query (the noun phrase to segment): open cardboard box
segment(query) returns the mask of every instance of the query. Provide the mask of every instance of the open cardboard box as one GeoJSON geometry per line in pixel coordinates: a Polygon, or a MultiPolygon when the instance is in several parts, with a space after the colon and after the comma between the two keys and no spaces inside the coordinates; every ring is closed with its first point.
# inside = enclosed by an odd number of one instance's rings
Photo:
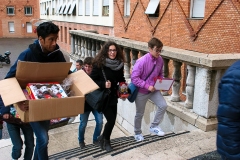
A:
{"type": "Polygon", "coordinates": [[[6,106],[13,104],[16,107],[22,121],[25,122],[30,122],[46,120],[51,120],[49,119],[68,117],[75,116],[84,112],[84,107],[85,99],[84,95],[95,90],[99,88],[97,84],[83,71],[81,70],[68,75],[71,65],[71,63],[67,62],[48,63],[44,63],[28,62],[19,61],[17,66],[16,75],[14,78],[5,79],[0,81],[0,94],[2,98],[5,105],[6,106]],[[22,89],[26,88],[27,83],[53,82],[57,82],[61,83],[65,78],[69,78],[73,80],[73,83],[70,90],[74,92],[74,96],[65,98],[42,99],[34,100],[29,100],[29,111],[24,112],[19,109],[16,104],[18,102],[27,100],[22,90],[22,89]]]}

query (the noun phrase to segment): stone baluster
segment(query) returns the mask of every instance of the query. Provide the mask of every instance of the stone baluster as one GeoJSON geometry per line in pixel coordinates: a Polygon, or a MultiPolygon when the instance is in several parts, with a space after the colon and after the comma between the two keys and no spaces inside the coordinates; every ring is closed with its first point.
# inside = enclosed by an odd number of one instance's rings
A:
{"type": "Polygon", "coordinates": [[[131,67],[133,67],[136,62],[137,58],[138,60],[138,55],[139,51],[134,49],[131,50],[132,54],[131,66],[132,65],[131,67]]]}
{"type": "Polygon", "coordinates": [[[101,48],[100,43],[101,42],[97,40],[96,43],[96,56],[98,54],[101,48]]]}
{"type": "MultiPolygon", "coordinates": [[[[168,68],[169,59],[163,58],[164,63],[163,70],[163,76],[166,78],[168,78],[169,74],[169,66],[168,68]]],[[[168,91],[162,91],[162,95],[164,96],[168,96],[168,91]]]]}
{"type": "MultiPolygon", "coordinates": [[[[87,42],[87,57],[92,57],[92,43],[90,39],[88,37],[87,42]]],[[[86,57],[85,56],[85,58],[86,58],[86,57]]]]}
{"type": "Polygon", "coordinates": [[[130,51],[132,51],[128,48],[124,48],[125,63],[124,64],[124,75],[126,79],[130,78],[130,65],[131,67],[130,60],[130,51]]]}
{"type": "Polygon", "coordinates": [[[95,57],[96,55],[96,40],[92,39],[91,41],[92,45],[92,50],[91,48],[92,51],[92,55],[91,53],[92,57],[95,57]]]}
{"type": "Polygon", "coordinates": [[[140,57],[144,56],[147,52],[143,51],[140,51],[140,57]]]}
{"type": "Polygon", "coordinates": [[[180,84],[181,76],[181,67],[182,63],[181,62],[173,61],[174,68],[173,79],[174,77],[174,82],[172,88],[172,90],[171,101],[176,102],[180,101],[180,94],[179,94],[181,83],[180,84]]]}
{"type": "Polygon", "coordinates": [[[186,88],[186,96],[185,107],[189,109],[192,109],[193,108],[193,104],[194,90],[195,76],[196,68],[195,66],[187,65],[187,73],[186,88]]]}
{"type": "Polygon", "coordinates": [[[81,43],[81,57],[84,58],[85,56],[85,46],[86,42],[85,38],[82,38],[81,43]]]}
{"type": "Polygon", "coordinates": [[[75,37],[72,33],[71,36],[71,43],[72,41],[71,46],[72,53],[70,54],[74,54],[75,52],[75,41],[76,35],[75,37]]]}
{"type": "Polygon", "coordinates": [[[75,41],[75,45],[74,43],[75,48],[75,52],[73,53],[76,58],[76,55],[78,55],[78,39],[79,39],[76,35],[75,41]]]}
{"type": "Polygon", "coordinates": [[[82,53],[81,48],[81,37],[78,37],[78,56],[81,57],[81,51],[82,53]]]}

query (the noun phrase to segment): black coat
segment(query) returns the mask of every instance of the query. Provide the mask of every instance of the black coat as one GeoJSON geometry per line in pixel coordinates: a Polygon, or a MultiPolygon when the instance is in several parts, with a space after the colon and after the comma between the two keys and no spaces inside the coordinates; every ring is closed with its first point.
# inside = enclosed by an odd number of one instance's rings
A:
{"type": "MultiPolygon", "coordinates": [[[[117,93],[118,89],[118,83],[121,82],[125,82],[123,66],[120,70],[116,71],[112,70],[109,68],[105,66],[103,67],[107,80],[109,80],[111,83],[111,89],[110,87],[111,92],[109,102],[109,106],[112,105],[117,105],[118,101],[118,97],[117,93]]],[[[95,65],[94,64],[93,69],[90,75],[90,76],[95,83],[101,88],[99,89],[105,89],[105,84],[106,80],[104,78],[102,71],[103,70],[95,65]]]]}
{"type": "Polygon", "coordinates": [[[227,159],[232,160],[239,160],[240,158],[240,61],[238,61],[232,65],[226,72],[222,78],[219,85],[218,90],[219,88],[219,104],[217,114],[218,121],[217,140],[217,149],[219,153],[227,158],[227,159]]]}

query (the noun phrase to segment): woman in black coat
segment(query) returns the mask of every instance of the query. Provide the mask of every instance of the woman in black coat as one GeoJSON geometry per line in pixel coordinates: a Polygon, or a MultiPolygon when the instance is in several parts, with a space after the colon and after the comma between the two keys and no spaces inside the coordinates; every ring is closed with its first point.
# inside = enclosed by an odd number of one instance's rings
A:
{"type": "Polygon", "coordinates": [[[111,151],[112,149],[110,141],[110,137],[114,126],[117,114],[117,109],[118,97],[117,93],[118,87],[118,83],[121,82],[125,82],[124,73],[124,57],[122,51],[122,49],[114,42],[109,41],[104,44],[99,52],[95,58],[93,62],[93,69],[90,75],[90,76],[93,80],[100,88],[100,89],[104,89],[109,88],[111,92],[109,96],[109,99],[108,104],[104,105],[103,113],[107,121],[105,125],[104,130],[101,136],[98,137],[98,139],[99,145],[101,149],[106,149],[106,151],[111,151]],[[105,79],[102,72],[102,67],[104,71],[106,76],[107,82],[105,79]]]}

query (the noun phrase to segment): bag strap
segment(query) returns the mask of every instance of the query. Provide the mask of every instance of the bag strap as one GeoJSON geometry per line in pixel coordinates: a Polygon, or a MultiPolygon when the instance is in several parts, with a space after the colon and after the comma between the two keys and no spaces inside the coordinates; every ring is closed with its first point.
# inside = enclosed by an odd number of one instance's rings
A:
{"type": "Polygon", "coordinates": [[[152,73],[155,68],[156,64],[154,64],[154,66],[151,71],[145,79],[144,81],[146,81],[148,78],[152,73]]]}
{"type": "Polygon", "coordinates": [[[100,68],[102,68],[102,72],[105,80],[106,82],[107,80],[105,73],[103,69],[103,67],[100,68]]]}

